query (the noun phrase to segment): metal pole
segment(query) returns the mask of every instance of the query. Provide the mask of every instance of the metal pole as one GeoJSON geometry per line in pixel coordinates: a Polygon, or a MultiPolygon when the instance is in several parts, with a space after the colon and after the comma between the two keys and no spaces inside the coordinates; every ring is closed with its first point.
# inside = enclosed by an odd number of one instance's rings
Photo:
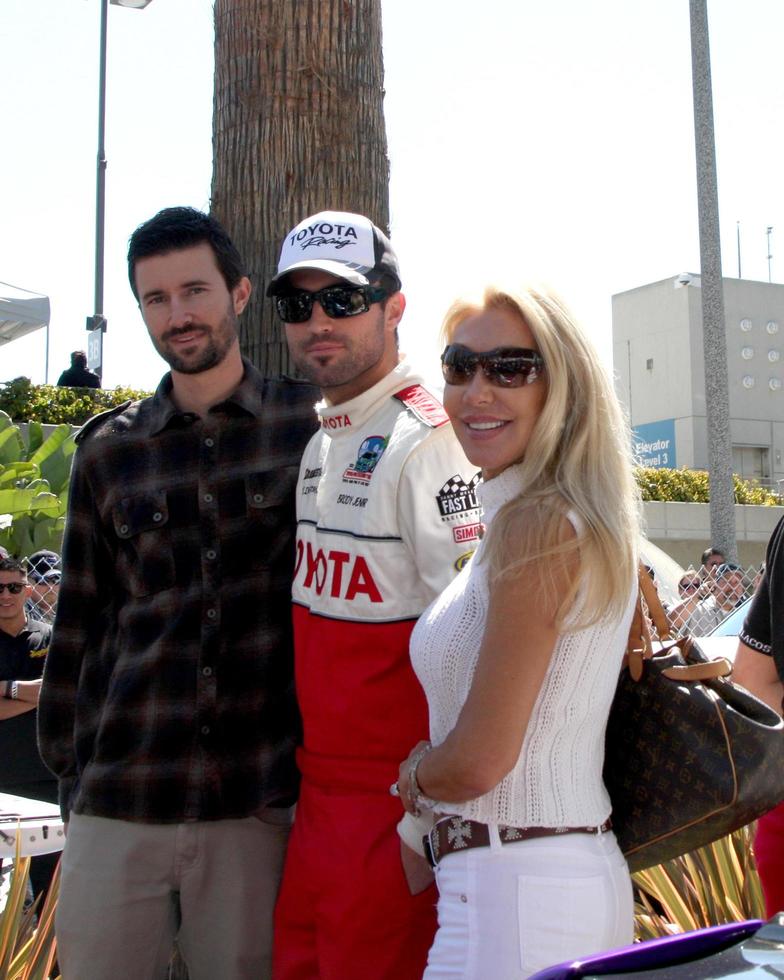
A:
{"type": "MultiPolygon", "coordinates": [[[[97,340],[97,362],[93,365],[99,378],[102,377],[102,345],[105,320],[103,316],[104,272],[105,187],[106,160],[105,149],[106,64],[107,58],[107,25],[109,0],[100,0],[99,82],[98,141],[96,164],[95,252],[94,287],[94,312],[87,326],[92,330],[91,336],[93,345],[97,340]]],[[[93,349],[88,342],[88,349],[93,349]]]]}
{"type": "Polygon", "coordinates": [[[690,15],[700,250],[704,364],[710,492],[711,545],[718,548],[732,561],[736,560],[736,533],[730,435],[726,330],[724,309],[715,149],[707,10],[706,0],[690,0],[690,15]]]}
{"type": "Polygon", "coordinates": [[[103,315],[104,230],[105,218],[105,174],[106,170],[105,139],[106,71],[107,49],[107,26],[108,0],[100,0],[101,13],[100,28],[99,81],[98,143],[96,164],[95,269],[94,314],[103,315]]]}
{"type": "Polygon", "coordinates": [[[737,246],[738,276],[739,280],[742,278],[741,267],[741,254],[740,231],[740,222],[736,220],[737,246]]]}

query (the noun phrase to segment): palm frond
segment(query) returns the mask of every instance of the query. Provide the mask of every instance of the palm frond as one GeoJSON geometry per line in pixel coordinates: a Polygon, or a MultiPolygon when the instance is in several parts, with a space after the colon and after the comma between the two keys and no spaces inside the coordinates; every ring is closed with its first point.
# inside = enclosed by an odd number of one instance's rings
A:
{"type": "Polygon", "coordinates": [[[728,922],[765,917],[764,900],[752,848],[754,825],[749,825],[711,844],[658,866],[646,869],[633,875],[636,892],[635,912],[636,934],[640,940],[679,933],[728,922]]]}

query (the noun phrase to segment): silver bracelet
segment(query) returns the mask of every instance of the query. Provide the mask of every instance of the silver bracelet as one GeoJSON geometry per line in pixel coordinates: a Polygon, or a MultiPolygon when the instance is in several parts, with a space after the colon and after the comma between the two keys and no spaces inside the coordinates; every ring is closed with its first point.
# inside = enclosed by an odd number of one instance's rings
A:
{"type": "Polygon", "coordinates": [[[424,795],[422,792],[417,779],[417,774],[418,766],[424,758],[432,749],[432,745],[429,742],[410,759],[408,771],[409,782],[408,791],[409,801],[415,816],[419,816],[422,809],[433,809],[436,805],[436,801],[424,795]]]}

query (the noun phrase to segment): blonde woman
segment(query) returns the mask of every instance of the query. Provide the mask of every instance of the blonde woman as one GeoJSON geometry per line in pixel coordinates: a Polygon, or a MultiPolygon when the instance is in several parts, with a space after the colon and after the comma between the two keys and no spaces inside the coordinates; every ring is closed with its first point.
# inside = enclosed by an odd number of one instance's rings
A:
{"type": "Polygon", "coordinates": [[[489,287],[480,298],[453,303],[444,323],[445,406],[468,459],[483,470],[481,492],[486,532],[469,565],[421,617],[411,639],[412,661],[428,698],[432,743],[419,743],[401,765],[397,790],[410,814],[432,808],[436,823],[425,843],[436,866],[439,926],[424,978],[518,978],[557,962],[632,941],[632,893],[628,870],[609,825],[611,804],[602,780],[605,729],[635,605],[639,506],[630,460],[630,438],[610,382],[590,342],[554,294],[544,291],[513,292],[489,287]]]}

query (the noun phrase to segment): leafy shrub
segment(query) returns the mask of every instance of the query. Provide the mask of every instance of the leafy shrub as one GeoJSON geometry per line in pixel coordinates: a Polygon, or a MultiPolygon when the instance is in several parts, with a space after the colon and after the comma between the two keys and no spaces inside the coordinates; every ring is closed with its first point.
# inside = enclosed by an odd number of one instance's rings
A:
{"type": "MultiPolygon", "coordinates": [[[[709,478],[707,471],[681,469],[665,469],[638,467],[636,471],[636,477],[644,501],[668,501],[708,503],[710,499],[709,478]]],[[[735,502],[739,504],[752,504],[768,506],[778,506],[784,504],[784,500],[780,494],[753,481],[745,480],[733,474],[735,502]]]]}
{"type": "Polygon", "coordinates": [[[21,377],[0,384],[0,409],[16,422],[36,421],[45,424],[60,424],[81,425],[91,417],[125,402],[145,397],[150,393],[122,387],[104,390],[100,389],[60,387],[49,385],[33,385],[27,377],[21,377]]]}

